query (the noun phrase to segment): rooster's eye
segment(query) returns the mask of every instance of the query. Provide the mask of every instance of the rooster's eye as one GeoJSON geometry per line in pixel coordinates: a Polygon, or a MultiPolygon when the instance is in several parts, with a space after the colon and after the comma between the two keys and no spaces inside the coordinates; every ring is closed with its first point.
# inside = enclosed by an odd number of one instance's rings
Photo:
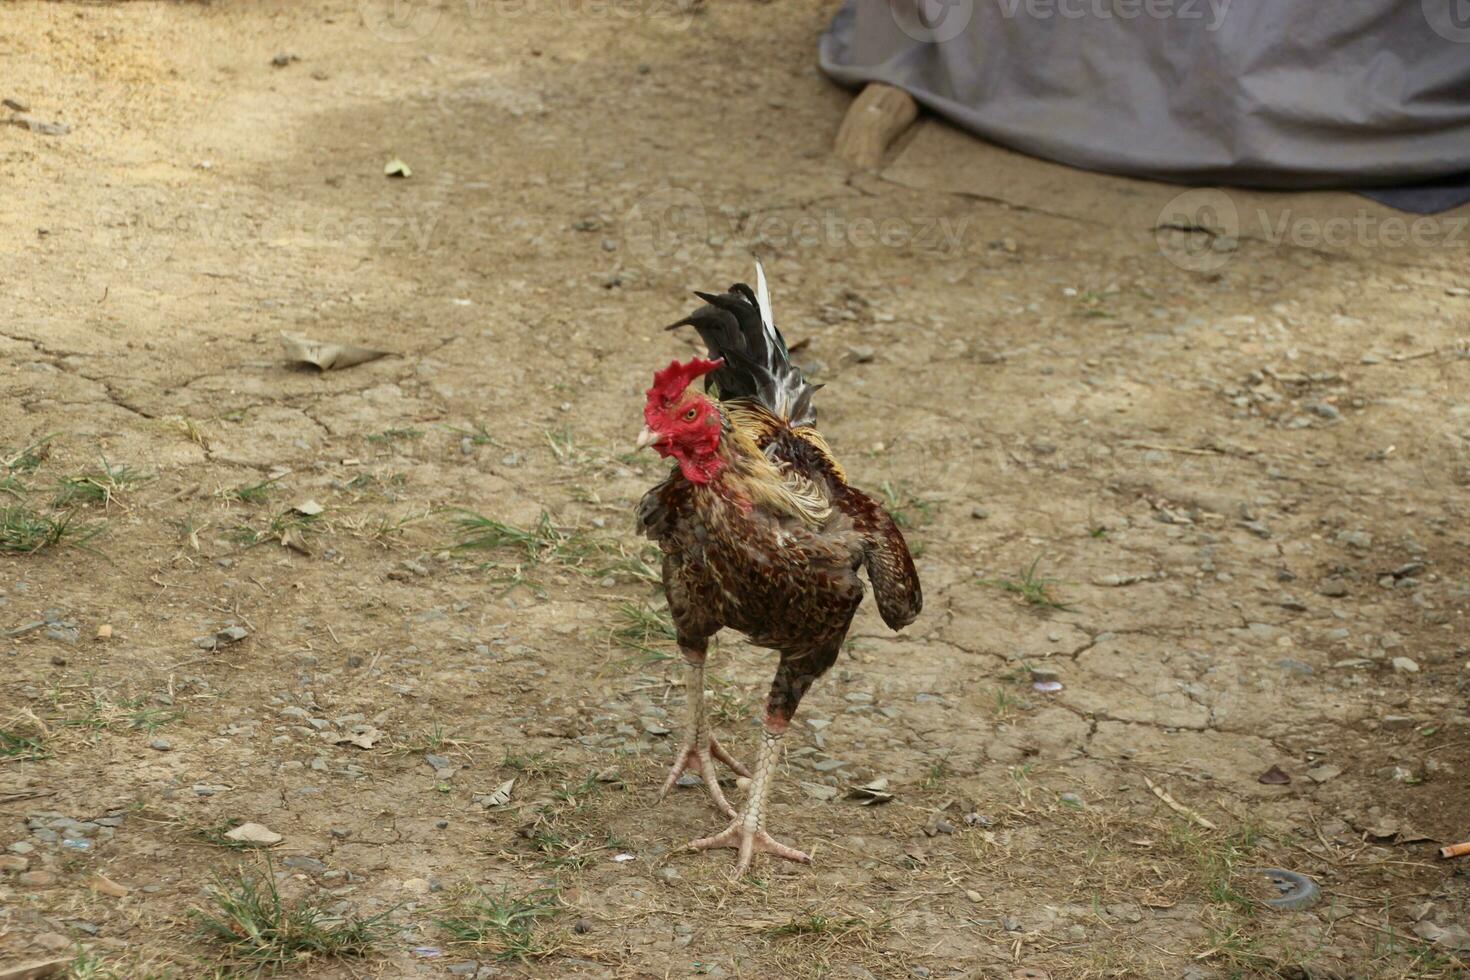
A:
{"type": "Polygon", "coordinates": [[[698,408],[690,408],[684,415],[683,417],[685,421],[692,421],[696,419],[698,414],[698,408]]]}

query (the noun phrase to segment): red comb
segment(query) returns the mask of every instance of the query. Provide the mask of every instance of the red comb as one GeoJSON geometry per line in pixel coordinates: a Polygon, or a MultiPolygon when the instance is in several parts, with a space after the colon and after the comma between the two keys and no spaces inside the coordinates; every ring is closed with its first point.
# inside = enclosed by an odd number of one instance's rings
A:
{"type": "Polygon", "coordinates": [[[666,402],[673,401],[680,396],[694,379],[718,369],[725,363],[723,359],[708,360],[697,356],[685,363],[671,361],[667,368],[655,372],[653,386],[646,393],[650,400],[656,397],[666,402]]]}

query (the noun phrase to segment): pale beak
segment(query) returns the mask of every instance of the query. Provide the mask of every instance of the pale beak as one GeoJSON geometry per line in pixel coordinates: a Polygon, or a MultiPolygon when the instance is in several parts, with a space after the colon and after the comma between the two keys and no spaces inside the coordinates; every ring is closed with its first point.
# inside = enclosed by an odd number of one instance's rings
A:
{"type": "Polygon", "coordinates": [[[659,435],[650,428],[649,426],[645,425],[637,437],[636,448],[641,450],[653,445],[659,440],[659,435]]]}

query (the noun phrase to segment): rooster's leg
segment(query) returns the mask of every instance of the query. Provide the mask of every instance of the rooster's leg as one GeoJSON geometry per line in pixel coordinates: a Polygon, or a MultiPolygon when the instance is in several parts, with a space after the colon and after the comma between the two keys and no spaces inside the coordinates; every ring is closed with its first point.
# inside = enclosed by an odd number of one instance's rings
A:
{"type": "Polygon", "coordinates": [[[688,667],[686,682],[689,715],[686,733],[680,750],[658,797],[660,802],[675,785],[679,777],[688,769],[696,768],[706,789],[716,806],[729,816],[736,816],[736,811],[726,798],[719,784],[714,760],[719,759],[741,776],[749,777],[751,773],[721,746],[710,731],[704,707],[704,656],[685,649],[684,653],[688,667]]]}
{"type": "Polygon", "coordinates": [[[733,877],[739,878],[748,870],[755,852],[768,853],[793,861],[810,863],[810,855],[774,840],[765,829],[765,809],[770,787],[779,758],[782,738],[788,720],[767,713],[755,774],[750,785],[749,795],[744,812],[734,814],[734,821],[720,834],[690,842],[689,849],[700,850],[729,847],[738,850],[738,858],[733,877]]]}

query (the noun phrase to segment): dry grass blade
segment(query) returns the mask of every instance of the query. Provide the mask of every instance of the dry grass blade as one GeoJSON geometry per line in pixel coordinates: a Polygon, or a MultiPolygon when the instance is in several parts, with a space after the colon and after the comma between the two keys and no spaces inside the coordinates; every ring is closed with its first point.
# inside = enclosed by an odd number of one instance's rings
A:
{"type": "Polygon", "coordinates": [[[1218,826],[1194,810],[1180,803],[1164,790],[1152,781],[1145,773],[1144,781],[1153,794],[1173,810],[1205,828],[1211,830],[1217,830],[1218,826]]]}

